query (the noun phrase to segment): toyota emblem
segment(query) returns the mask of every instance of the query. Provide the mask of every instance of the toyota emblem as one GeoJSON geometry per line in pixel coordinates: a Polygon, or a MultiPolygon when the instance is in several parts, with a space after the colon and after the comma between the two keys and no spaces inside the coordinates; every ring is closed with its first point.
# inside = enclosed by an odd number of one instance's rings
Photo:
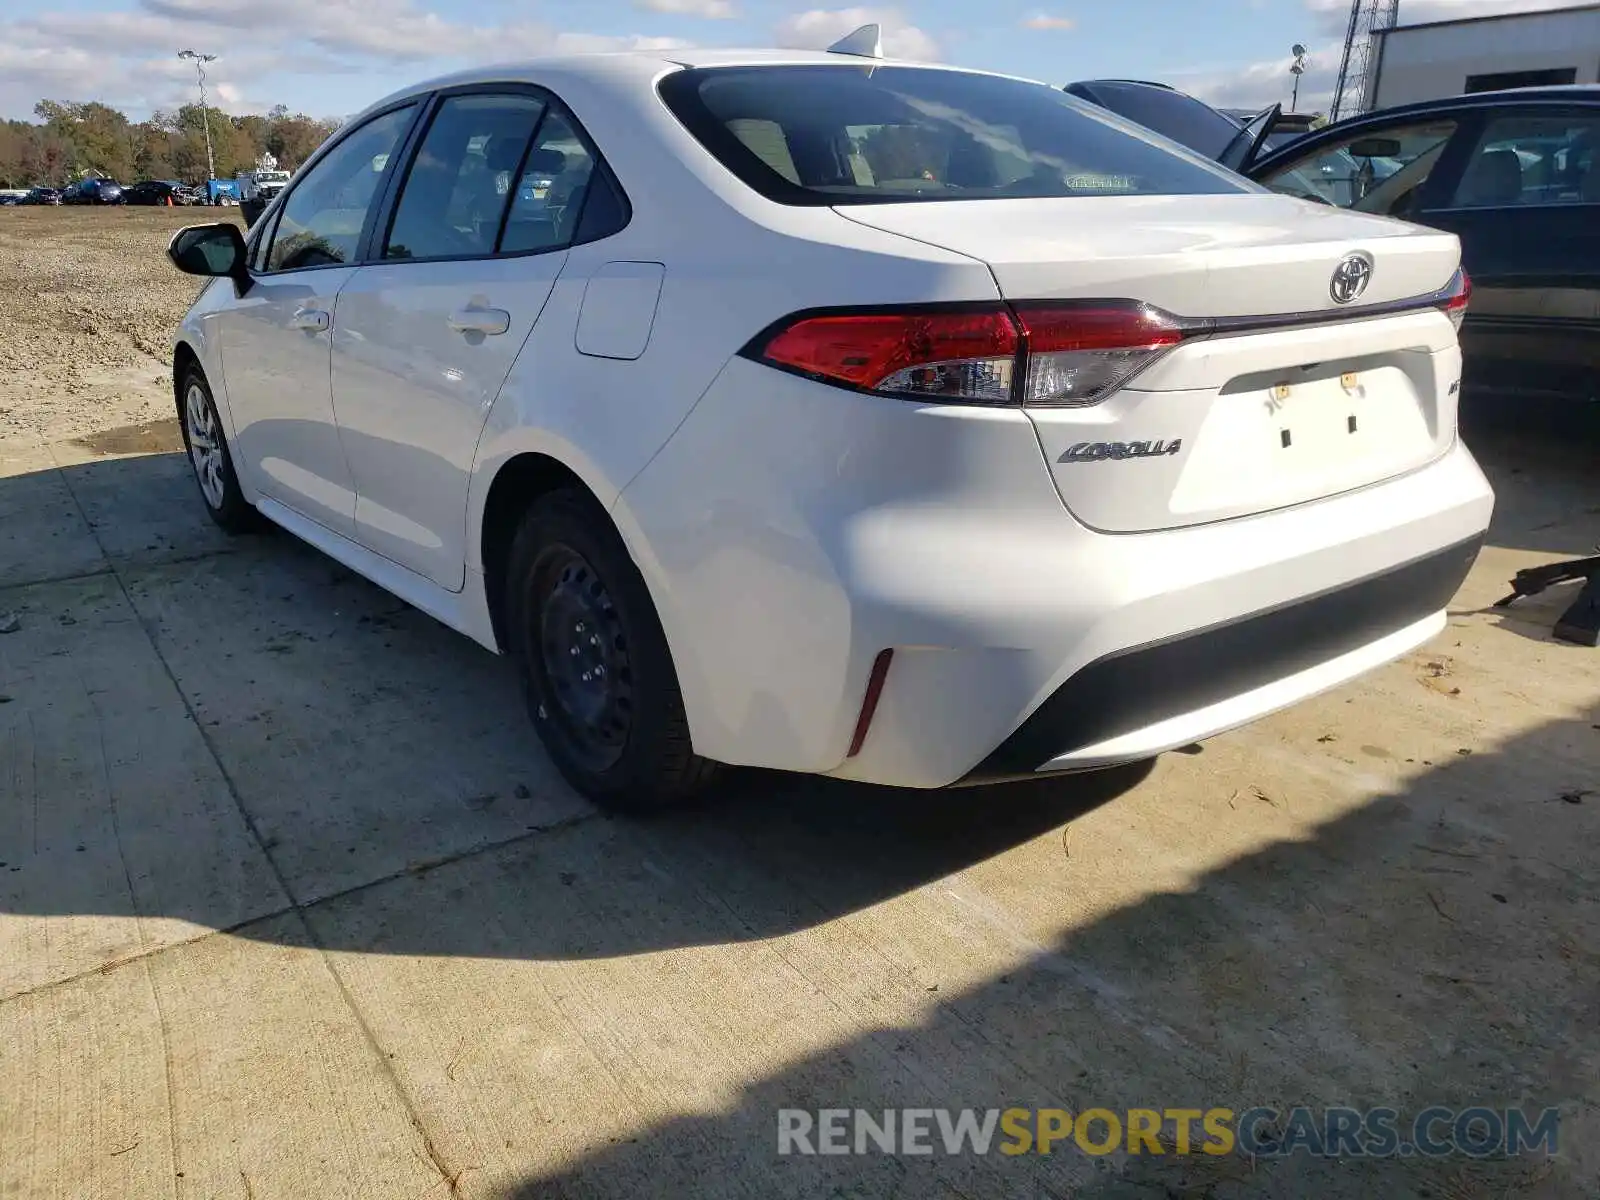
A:
{"type": "Polygon", "coordinates": [[[1350,255],[1343,259],[1334,270],[1330,284],[1330,294],[1335,303],[1348,304],[1361,296],[1370,281],[1373,271],[1373,261],[1368,255],[1358,253],[1350,255]]]}

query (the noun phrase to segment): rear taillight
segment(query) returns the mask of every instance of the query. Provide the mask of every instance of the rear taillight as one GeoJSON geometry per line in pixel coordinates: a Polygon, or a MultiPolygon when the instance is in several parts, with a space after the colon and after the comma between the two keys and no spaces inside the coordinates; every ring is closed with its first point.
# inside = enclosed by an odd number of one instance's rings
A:
{"type": "Polygon", "coordinates": [[[1149,305],[1129,304],[1055,306],[1042,304],[1018,306],[1016,312],[1025,334],[1026,366],[1025,402],[1031,404],[1073,406],[1095,404],[1118,389],[1186,336],[1184,327],[1176,320],[1149,305]]]}
{"type": "Polygon", "coordinates": [[[1452,279],[1444,298],[1439,306],[1451,320],[1455,327],[1459,332],[1470,302],[1472,287],[1470,279],[1465,269],[1461,267],[1452,279]]]}
{"type": "Polygon", "coordinates": [[[901,312],[847,312],[801,315],[752,343],[744,352],[756,360],[826,382],[881,395],[968,404],[1089,405],[1104,399],[1190,333],[1184,324],[1148,305],[1116,301],[906,310],[901,312]]]}
{"type": "Polygon", "coordinates": [[[771,337],[760,350],[759,357],[766,362],[821,379],[865,391],[954,402],[1000,404],[1011,402],[1019,344],[1018,330],[1006,311],[998,307],[977,309],[817,315],[798,318],[771,337]]]}

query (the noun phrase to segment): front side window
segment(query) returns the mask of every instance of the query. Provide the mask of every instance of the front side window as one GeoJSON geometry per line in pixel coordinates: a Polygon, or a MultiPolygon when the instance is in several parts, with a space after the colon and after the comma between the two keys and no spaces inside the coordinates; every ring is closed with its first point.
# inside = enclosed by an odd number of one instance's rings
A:
{"type": "Polygon", "coordinates": [[[1403,217],[1413,211],[1420,189],[1429,177],[1457,128],[1455,121],[1434,119],[1423,123],[1371,131],[1329,144],[1262,179],[1272,191],[1374,214],[1403,217]]]}
{"type": "Polygon", "coordinates": [[[280,271],[353,262],[367,215],[391,167],[400,143],[414,115],[415,105],[407,105],[377,117],[343,139],[309,170],[285,200],[267,257],[267,270],[280,271]]]}
{"type": "Polygon", "coordinates": [[[664,102],[708,151],[745,183],[771,199],[790,204],[813,205],[1031,197],[1230,193],[1254,190],[1250,184],[1197,154],[1185,152],[1121,116],[1042,84],[936,68],[830,65],[695,69],[668,75],[659,86],[664,102]]]}
{"type": "Polygon", "coordinates": [[[1600,143],[1600,115],[1502,115],[1488,122],[1466,166],[1451,202],[1453,207],[1513,207],[1600,203],[1600,171],[1597,167],[1596,145],[1600,143]]]}
{"type": "Polygon", "coordinates": [[[542,100],[530,95],[469,95],[452,96],[441,103],[404,181],[382,256],[386,259],[421,259],[493,254],[516,174],[546,106],[542,100]]]}

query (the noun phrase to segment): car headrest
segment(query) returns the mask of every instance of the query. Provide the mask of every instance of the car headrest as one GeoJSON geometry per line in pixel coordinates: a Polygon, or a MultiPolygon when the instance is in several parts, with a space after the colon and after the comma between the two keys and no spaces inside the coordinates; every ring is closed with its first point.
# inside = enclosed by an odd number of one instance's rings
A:
{"type": "Polygon", "coordinates": [[[1513,149],[1491,150],[1479,156],[1468,169],[1462,183],[1462,193],[1465,200],[1473,204],[1506,204],[1515,202],[1520,198],[1523,188],[1521,159],[1513,149]]]}
{"type": "Polygon", "coordinates": [[[567,155],[561,151],[549,148],[534,149],[529,156],[524,174],[554,177],[566,172],[567,155]]]}
{"type": "Polygon", "coordinates": [[[1580,190],[1581,200],[1586,203],[1600,203],[1600,153],[1597,153],[1585,174],[1580,190]]]}
{"type": "Polygon", "coordinates": [[[490,140],[485,150],[485,162],[491,172],[509,172],[515,170],[525,143],[517,138],[501,136],[490,140]]]}

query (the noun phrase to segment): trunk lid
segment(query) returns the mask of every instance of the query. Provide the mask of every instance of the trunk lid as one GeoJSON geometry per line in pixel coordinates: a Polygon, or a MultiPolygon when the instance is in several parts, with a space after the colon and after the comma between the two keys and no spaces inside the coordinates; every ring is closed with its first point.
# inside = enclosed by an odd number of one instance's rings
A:
{"type": "Polygon", "coordinates": [[[1082,407],[1029,407],[1063,503],[1082,523],[1105,532],[1141,532],[1242,517],[1360,488],[1414,470],[1444,453],[1453,440],[1461,361],[1451,320],[1436,308],[1364,316],[1362,310],[1431,295],[1448,287],[1461,259],[1455,236],[1273,194],[1002,200],[854,206],[838,211],[852,221],[970,255],[988,264],[1004,297],[1012,301],[1123,299],[1152,304],[1179,318],[1218,322],[1218,330],[1183,341],[1102,402],[1082,407]],[[1333,273],[1351,255],[1363,256],[1371,268],[1364,292],[1346,305],[1333,300],[1333,273]]]}

